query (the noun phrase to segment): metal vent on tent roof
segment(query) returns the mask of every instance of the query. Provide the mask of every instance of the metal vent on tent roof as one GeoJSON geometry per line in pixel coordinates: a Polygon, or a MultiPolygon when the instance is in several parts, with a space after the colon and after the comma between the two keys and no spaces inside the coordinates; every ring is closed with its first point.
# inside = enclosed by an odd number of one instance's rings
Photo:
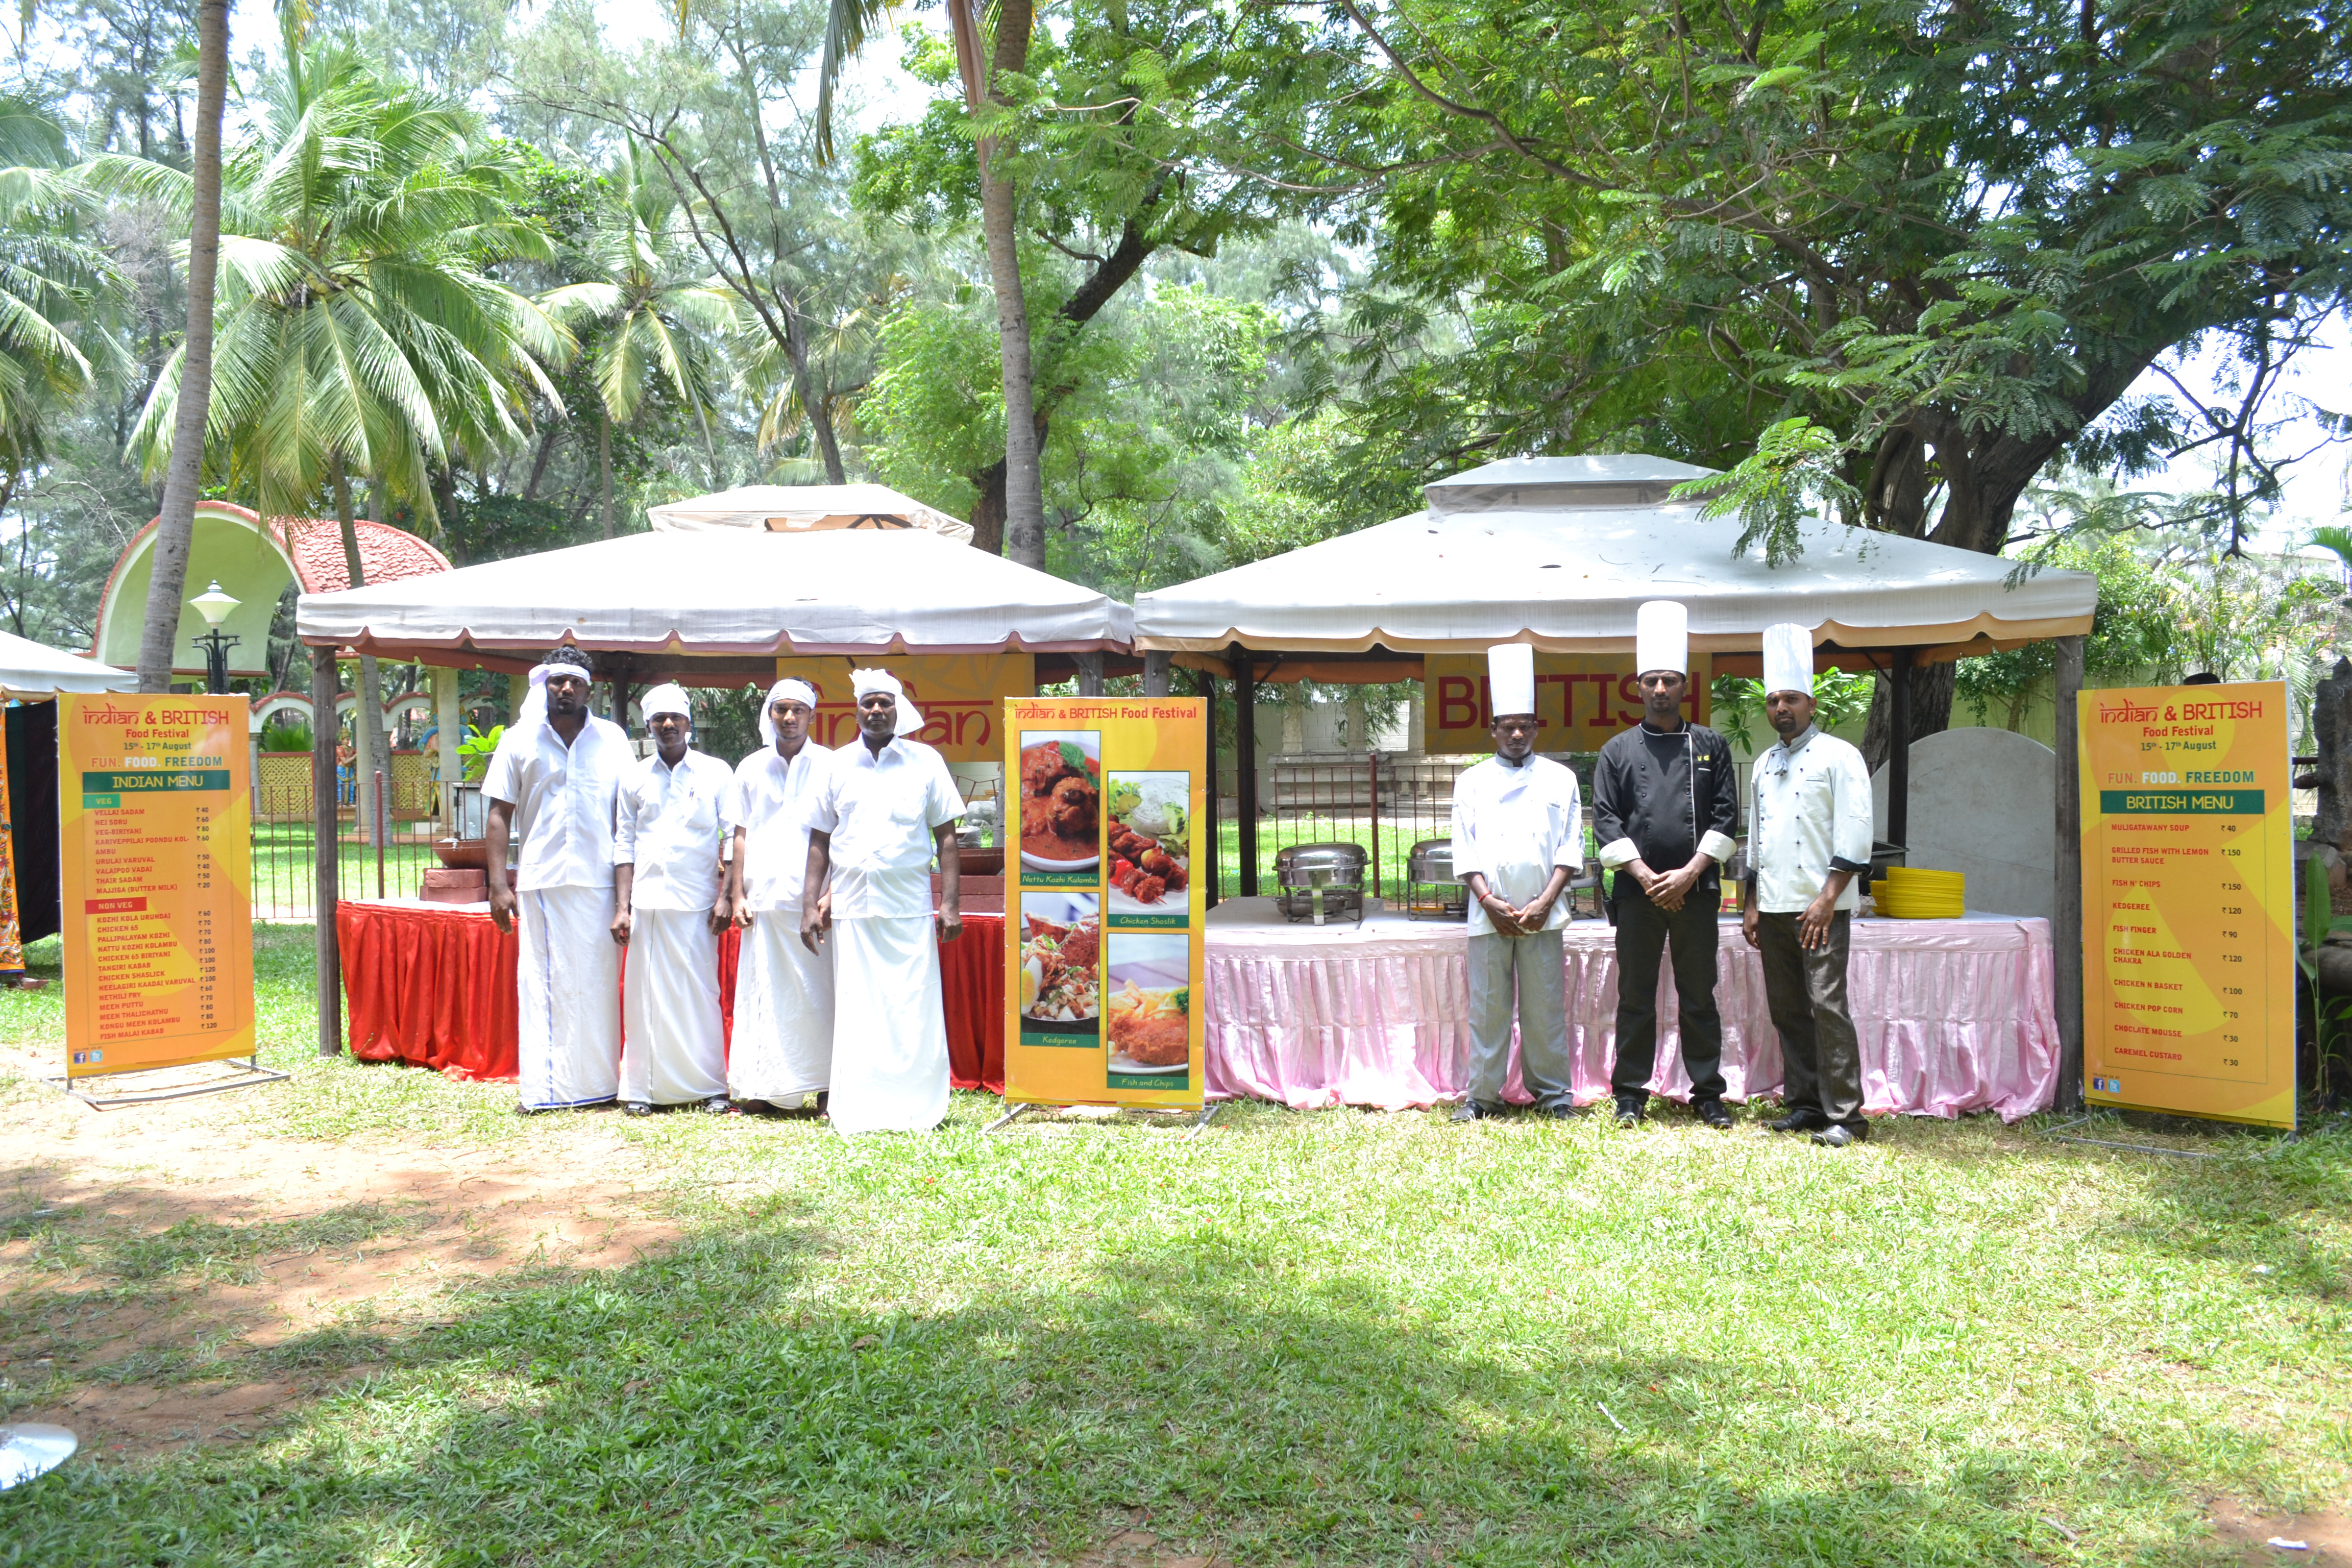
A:
{"type": "Polygon", "coordinates": [[[1503,458],[1424,486],[1424,495],[1432,519],[1486,511],[1547,510],[1552,508],[1654,505],[1668,500],[1673,489],[1683,482],[1712,476],[1717,470],[1642,454],[1503,458]]]}
{"type": "Polygon", "coordinates": [[[885,486],[866,482],[836,486],[750,486],[648,508],[648,517],[656,531],[686,532],[731,529],[800,534],[843,530],[929,531],[957,542],[971,542],[971,525],[885,486]]]}

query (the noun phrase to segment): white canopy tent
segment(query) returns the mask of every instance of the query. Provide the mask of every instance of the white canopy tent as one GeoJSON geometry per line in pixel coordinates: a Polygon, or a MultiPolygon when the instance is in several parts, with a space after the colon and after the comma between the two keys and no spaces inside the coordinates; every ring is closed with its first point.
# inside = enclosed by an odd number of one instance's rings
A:
{"type": "Polygon", "coordinates": [[[2072,571],[2023,572],[2005,559],[1812,520],[1801,529],[1802,554],[1782,566],[1768,565],[1759,548],[1735,557],[1738,521],[1703,520],[1699,503],[1666,500],[1670,488],[1710,470],[1639,456],[1504,460],[1426,487],[1425,511],[1137,598],[1138,647],[1198,655],[1244,649],[1353,654],[1472,653],[1513,639],[1556,652],[1619,652],[1633,647],[1636,608],[1643,601],[1671,597],[1688,606],[1693,651],[1755,653],[1765,625],[1792,621],[1812,627],[1817,647],[1840,650],[1903,649],[1928,661],[2088,631],[2096,596],[2095,579],[2072,571]]]}
{"type": "Polygon", "coordinates": [[[881,484],[859,483],[836,486],[750,486],[653,507],[647,512],[655,531],[684,532],[720,529],[745,529],[762,531],[796,532],[838,530],[921,530],[966,545],[973,535],[969,524],[881,484]]]}
{"type": "Polygon", "coordinates": [[[91,693],[134,690],[138,683],[137,673],[52,648],[12,634],[0,631],[0,698],[34,700],[53,698],[59,692],[91,693]]]}

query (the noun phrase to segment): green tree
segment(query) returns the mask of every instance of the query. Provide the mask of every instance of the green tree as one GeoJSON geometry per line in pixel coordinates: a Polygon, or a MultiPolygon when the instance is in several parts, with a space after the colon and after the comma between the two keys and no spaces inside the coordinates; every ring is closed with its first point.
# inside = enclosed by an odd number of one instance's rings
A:
{"type": "MultiPolygon", "coordinates": [[[[527,394],[561,407],[541,363],[565,354],[569,340],[534,304],[485,274],[487,265],[545,247],[541,236],[512,216],[518,166],[511,149],[481,138],[477,119],[459,104],[387,79],[348,47],[329,45],[296,50],[257,104],[251,129],[224,166],[226,289],[208,431],[232,474],[254,489],[265,518],[292,520],[331,494],[352,584],[364,584],[351,481],[371,480],[432,517],[432,470],[457,443],[478,449],[520,441],[527,394]]],[[[152,470],[182,456],[184,357],[174,357],[159,378],[132,437],[152,470]]],[[[191,177],[151,163],[115,158],[103,171],[133,190],[185,200],[191,177]]],[[[362,783],[388,766],[378,725],[360,723],[362,783]]],[[[373,656],[362,658],[362,714],[381,713],[381,684],[373,656]]],[[[373,832],[369,795],[362,795],[362,833],[373,832]]]]}
{"type": "Polygon", "coordinates": [[[84,232],[85,193],[61,165],[65,150],[62,131],[42,107],[25,98],[0,96],[0,512],[11,507],[28,471],[43,459],[55,417],[93,383],[93,365],[81,342],[105,300],[121,282],[105,253],[84,232]]]}

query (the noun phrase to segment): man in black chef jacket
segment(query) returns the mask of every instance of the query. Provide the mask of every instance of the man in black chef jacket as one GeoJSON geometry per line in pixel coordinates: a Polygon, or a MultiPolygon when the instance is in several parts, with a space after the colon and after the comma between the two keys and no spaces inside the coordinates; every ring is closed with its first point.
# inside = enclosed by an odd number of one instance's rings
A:
{"type": "Polygon", "coordinates": [[[1644,700],[1644,721],[1611,739],[1601,752],[1594,776],[1594,827],[1601,862],[1616,871],[1612,897],[1619,989],[1612,1086],[1618,1124],[1635,1126],[1646,1112],[1657,1042],[1657,988],[1662,952],[1671,950],[1678,1001],[1681,1051],[1695,1114],[1713,1128],[1729,1128],[1720,1063],[1723,1030],[1716,1000],[1720,866],[1734,853],[1738,813],[1737,783],[1728,744],[1716,731],[1684,721],[1680,710],[1688,687],[1686,609],[1677,602],[1642,604],[1637,617],[1637,681],[1644,700]]]}

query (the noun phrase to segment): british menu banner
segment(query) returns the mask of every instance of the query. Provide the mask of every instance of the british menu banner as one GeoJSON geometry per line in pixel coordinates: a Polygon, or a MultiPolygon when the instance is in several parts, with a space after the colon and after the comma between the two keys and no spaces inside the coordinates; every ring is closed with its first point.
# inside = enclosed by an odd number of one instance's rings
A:
{"type": "Polygon", "coordinates": [[[1202,900],[1194,871],[1200,862],[1206,742],[1205,705],[1197,699],[1028,698],[1007,700],[1003,709],[1009,834],[1017,822],[1016,851],[1007,861],[1006,1099],[1016,1102],[1199,1108],[1202,1102],[1202,1035],[1198,994],[1202,954],[1202,900]]]}

